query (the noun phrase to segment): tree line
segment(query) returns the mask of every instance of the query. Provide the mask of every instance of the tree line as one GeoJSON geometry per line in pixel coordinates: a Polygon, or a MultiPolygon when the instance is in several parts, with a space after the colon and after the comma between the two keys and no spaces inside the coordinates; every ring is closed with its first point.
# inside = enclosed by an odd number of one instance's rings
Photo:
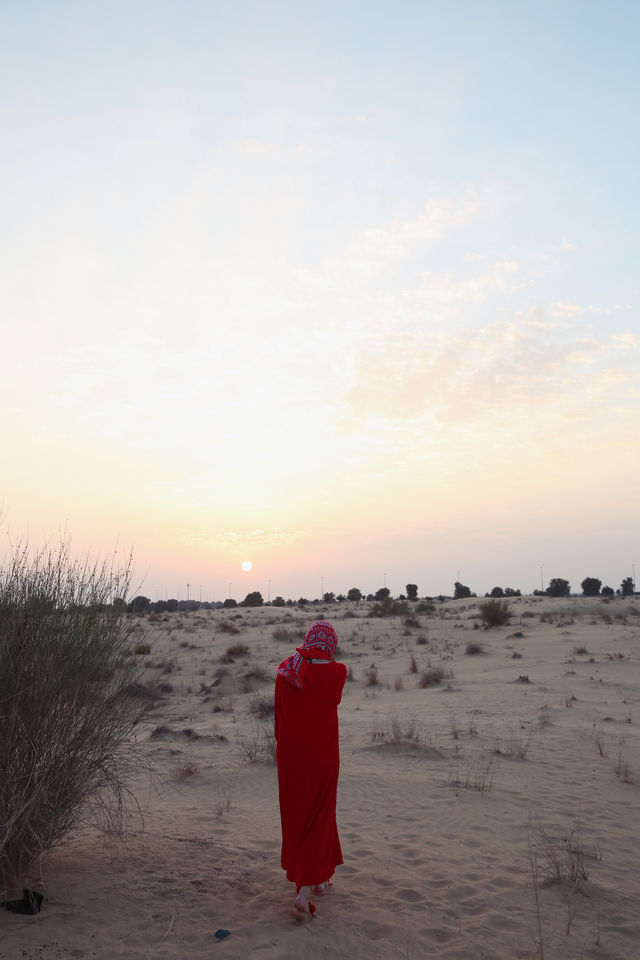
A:
{"type": "MultiPolygon", "coordinates": [[[[128,603],[122,600],[114,602],[130,613],[136,614],[192,611],[199,609],[243,607],[258,607],[264,605],[265,601],[260,591],[251,591],[239,602],[229,597],[222,602],[180,601],[174,598],[152,602],[149,598],[140,595],[135,597],[128,603]]],[[[324,592],[322,600],[299,597],[297,601],[277,596],[267,603],[274,607],[294,606],[306,606],[321,603],[330,604],[334,603],[367,601],[382,603],[392,595],[390,589],[385,586],[372,593],[366,594],[357,587],[351,588],[345,593],[324,592]]],[[[632,577],[625,577],[617,590],[603,584],[599,578],[587,577],[580,583],[582,595],[588,597],[626,597],[634,594],[635,588],[632,577]]],[[[571,586],[569,580],[562,578],[552,578],[545,590],[533,590],[533,596],[566,597],[571,596],[571,586]]],[[[423,597],[430,602],[478,597],[469,587],[456,580],[452,596],[442,595],[423,597]]],[[[484,594],[485,598],[502,599],[522,596],[521,590],[509,587],[494,586],[492,590],[484,594]]],[[[418,601],[418,584],[408,583],[397,600],[418,601]]]]}

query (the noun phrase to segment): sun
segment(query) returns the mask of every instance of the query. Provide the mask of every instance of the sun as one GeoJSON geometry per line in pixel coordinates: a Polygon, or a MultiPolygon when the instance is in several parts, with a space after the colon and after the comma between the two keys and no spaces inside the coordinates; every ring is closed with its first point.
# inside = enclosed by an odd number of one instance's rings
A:
{"type": "Polygon", "coordinates": [[[252,569],[253,565],[251,561],[247,560],[246,560],[242,562],[241,566],[243,571],[248,572],[252,569]]]}

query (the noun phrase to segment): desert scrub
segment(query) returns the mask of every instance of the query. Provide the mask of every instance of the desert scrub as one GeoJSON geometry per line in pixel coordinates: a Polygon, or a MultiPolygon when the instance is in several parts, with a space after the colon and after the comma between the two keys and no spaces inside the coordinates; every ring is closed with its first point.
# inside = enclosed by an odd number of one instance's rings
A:
{"type": "Polygon", "coordinates": [[[126,655],[131,626],[124,615],[130,568],[118,572],[107,564],[72,561],[67,543],[34,555],[26,547],[18,546],[0,570],[0,842],[0,885],[11,883],[43,852],[61,843],[89,815],[96,815],[103,826],[120,827],[128,794],[123,782],[123,749],[149,700],[131,695],[139,678],[138,659],[126,655]]]}
{"type": "Polygon", "coordinates": [[[508,625],[511,615],[508,601],[492,599],[479,604],[479,610],[481,619],[487,627],[496,626],[508,625]]]}

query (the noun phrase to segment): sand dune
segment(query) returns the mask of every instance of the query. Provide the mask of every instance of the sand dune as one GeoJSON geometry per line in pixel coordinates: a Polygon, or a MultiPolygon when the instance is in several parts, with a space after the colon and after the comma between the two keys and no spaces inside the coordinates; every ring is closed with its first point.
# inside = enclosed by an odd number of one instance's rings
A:
{"type": "Polygon", "coordinates": [[[0,959],[190,958],[216,953],[232,960],[284,958],[456,958],[525,958],[546,957],[627,960],[640,955],[640,875],[636,865],[640,822],[640,612],[635,600],[514,600],[515,616],[508,627],[478,630],[477,600],[452,602],[406,626],[402,618],[371,619],[367,603],[297,610],[269,608],[163,615],[138,621],[136,642],[151,645],[145,660],[145,684],[163,688],[139,734],[139,752],[155,771],[151,782],[142,768],[133,785],[141,807],[123,841],[98,839],[88,831],[47,856],[28,881],[47,894],[41,915],[31,919],[0,912],[0,959]],[[345,862],[336,872],[334,893],[317,901],[317,918],[303,927],[292,922],[293,889],[280,869],[277,788],[268,711],[275,666],[301,640],[307,625],[321,614],[332,620],[340,636],[340,656],[352,672],[340,710],[342,763],[337,815],[345,862]],[[440,683],[420,686],[424,673],[441,669],[440,683]],[[482,644],[482,653],[467,654],[469,643],[482,644]],[[220,928],[231,933],[218,943],[214,935],[220,928]]]}

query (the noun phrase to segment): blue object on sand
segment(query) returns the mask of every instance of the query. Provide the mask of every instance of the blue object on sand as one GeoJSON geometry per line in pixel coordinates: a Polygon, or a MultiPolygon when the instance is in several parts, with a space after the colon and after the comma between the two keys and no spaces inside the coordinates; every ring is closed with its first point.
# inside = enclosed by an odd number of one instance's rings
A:
{"type": "Polygon", "coordinates": [[[230,931],[221,928],[216,931],[214,935],[217,940],[220,941],[230,935],[230,931]]]}

